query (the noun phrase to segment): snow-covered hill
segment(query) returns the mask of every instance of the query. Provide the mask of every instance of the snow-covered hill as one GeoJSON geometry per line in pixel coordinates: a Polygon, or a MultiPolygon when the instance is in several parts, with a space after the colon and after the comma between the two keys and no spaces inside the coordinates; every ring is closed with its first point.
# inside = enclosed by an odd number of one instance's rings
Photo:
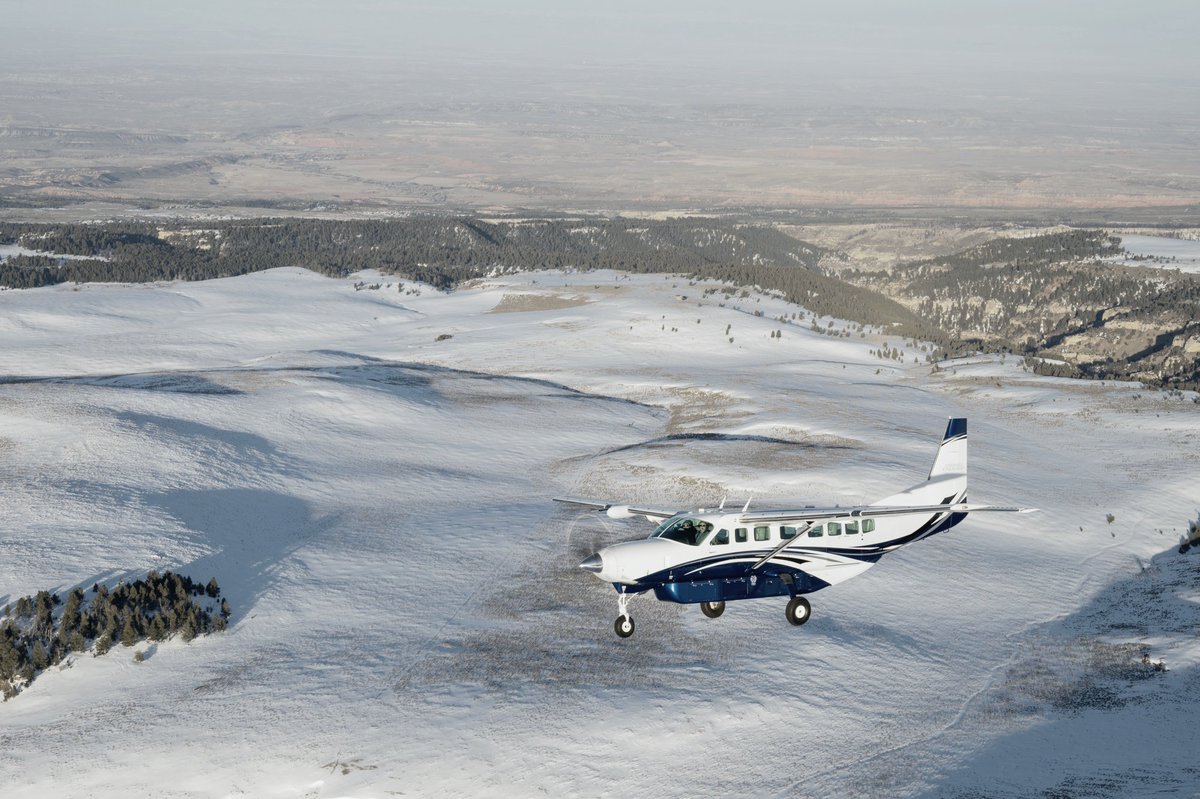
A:
{"type": "Polygon", "coordinates": [[[780,795],[1122,796],[1196,792],[1190,728],[1200,705],[1200,646],[1196,645],[1199,552],[1175,552],[1188,521],[1196,517],[1200,410],[1192,395],[1032,376],[1016,360],[978,359],[932,371],[914,347],[893,337],[820,334],[779,299],[704,294],[684,279],[599,273],[508,275],[447,295],[367,274],[337,281],[292,268],[224,280],[147,286],[83,285],[0,294],[0,606],[42,588],[63,590],[164,568],[219,581],[234,610],[229,633],[151,646],[140,665],[126,647],[50,670],[0,709],[0,781],[7,796],[780,795]],[[562,493],[665,504],[740,502],[871,502],[924,476],[947,415],[970,417],[972,501],[1042,507],[1036,516],[972,518],[949,533],[891,555],[862,577],[811,596],[815,618],[802,629],[786,624],[782,601],[735,603],[715,622],[694,609],[635,599],[638,634],[625,642],[612,637],[615,597],[574,565],[601,544],[647,533],[646,525],[569,512],[548,500],[562,493]],[[884,343],[906,350],[903,363],[874,356],[884,343]],[[1171,669],[1158,673],[1140,663],[1143,650],[1171,669]]]}

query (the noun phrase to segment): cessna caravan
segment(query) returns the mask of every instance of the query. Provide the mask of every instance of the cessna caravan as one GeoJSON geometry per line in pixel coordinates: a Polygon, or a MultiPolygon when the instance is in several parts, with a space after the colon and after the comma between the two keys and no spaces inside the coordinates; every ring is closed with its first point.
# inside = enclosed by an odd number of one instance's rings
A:
{"type": "Polygon", "coordinates": [[[628,607],[632,597],[652,590],[657,600],[700,605],[705,617],[716,618],[724,612],[727,601],[788,596],[786,619],[795,626],[808,622],[812,610],[805,595],[864,573],[885,554],[953,527],[972,512],[1028,512],[1035,509],[967,504],[967,419],[951,417],[927,480],[867,506],[821,508],[813,507],[773,510],[726,509],[724,500],[717,509],[686,511],[665,510],[571,498],[555,500],[604,512],[611,518],[643,517],[660,522],[649,538],[614,544],[588,557],[578,566],[617,589],[618,615],[613,627],[620,638],[632,636],[635,626],[628,607]]]}

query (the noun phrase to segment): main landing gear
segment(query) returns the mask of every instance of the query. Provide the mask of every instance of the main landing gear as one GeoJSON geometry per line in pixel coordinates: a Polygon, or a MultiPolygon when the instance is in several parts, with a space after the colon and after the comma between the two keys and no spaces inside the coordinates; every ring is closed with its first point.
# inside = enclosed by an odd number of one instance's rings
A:
{"type": "Polygon", "coordinates": [[[802,625],[808,621],[811,615],[811,610],[809,602],[803,596],[795,596],[789,602],[786,608],[786,616],[788,621],[793,625],[797,626],[802,625]]]}
{"type": "MultiPolygon", "coordinates": [[[[791,624],[797,626],[802,625],[808,621],[811,615],[811,610],[809,602],[801,596],[796,596],[789,601],[786,610],[786,617],[791,624]]],[[[714,619],[719,617],[725,612],[725,601],[716,601],[714,602],[700,602],[700,609],[706,617],[714,619]]]]}

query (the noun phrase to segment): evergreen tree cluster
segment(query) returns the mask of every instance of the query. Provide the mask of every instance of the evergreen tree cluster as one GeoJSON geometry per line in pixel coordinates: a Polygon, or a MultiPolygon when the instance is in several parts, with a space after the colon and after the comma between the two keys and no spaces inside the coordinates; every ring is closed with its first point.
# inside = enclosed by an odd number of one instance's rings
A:
{"type": "Polygon", "coordinates": [[[952,254],[910,262],[906,268],[920,270],[955,269],[974,266],[1009,265],[1027,268],[1042,265],[1097,259],[1121,253],[1121,239],[1104,231],[1090,230],[1069,230],[1059,232],[1023,237],[1000,237],[952,254]]]}
{"type": "Polygon", "coordinates": [[[34,679],[40,672],[63,661],[69,654],[92,650],[95,657],[106,654],[116,643],[129,648],[143,640],[161,641],[178,634],[185,641],[225,629],[231,611],[214,577],[205,585],[175,572],[150,572],[145,579],[118,583],[113,589],[96,583],[89,592],[77,587],[64,598],[43,590],[9,604],[0,617],[0,688],[6,701],[34,679]]]}
{"type": "Polygon", "coordinates": [[[492,223],[463,217],[414,217],[394,220],[269,219],[205,222],[203,227],[181,224],[164,227],[143,223],[57,224],[0,224],[0,243],[10,242],[38,252],[77,256],[84,260],[67,260],[44,256],[15,256],[0,265],[0,285],[19,288],[66,282],[123,282],[224,277],[281,266],[302,266],[324,274],[340,276],[366,268],[403,275],[447,290],[463,279],[479,277],[497,269],[606,268],[662,272],[685,272],[713,263],[748,265],[766,263],[813,269],[824,251],[790,238],[769,227],[740,225],[715,221],[552,220],[492,223]]]}

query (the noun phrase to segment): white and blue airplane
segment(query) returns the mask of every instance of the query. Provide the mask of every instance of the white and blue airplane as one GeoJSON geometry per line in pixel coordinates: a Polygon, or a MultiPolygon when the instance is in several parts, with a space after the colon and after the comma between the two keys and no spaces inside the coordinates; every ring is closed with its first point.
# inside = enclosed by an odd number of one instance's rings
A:
{"type": "Polygon", "coordinates": [[[619,614],[613,626],[617,635],[625,639],[634,633],[634,622],[628,608],[631,597],[650,591],[661,601],[700,605],[705,617],[716,618],[724,612],[726,601],[789,596],[785,617],[795,626],[807,622],[812,611],[806,595],[863,573],[885,554],[953,527],[972,512],[1028,512],[1036,509],[967,504],[967,419],[951,417],[927,480],[867,506],[821,508],[813,507],[773,510],[726,509],[724,500],[716,510],[674,511],[569,498],[554,500],[605,512],[612,518],[644,517],[661,522],[648,538],[615,544],[587,557],[579,566],[616,588],[619,614]]]}

